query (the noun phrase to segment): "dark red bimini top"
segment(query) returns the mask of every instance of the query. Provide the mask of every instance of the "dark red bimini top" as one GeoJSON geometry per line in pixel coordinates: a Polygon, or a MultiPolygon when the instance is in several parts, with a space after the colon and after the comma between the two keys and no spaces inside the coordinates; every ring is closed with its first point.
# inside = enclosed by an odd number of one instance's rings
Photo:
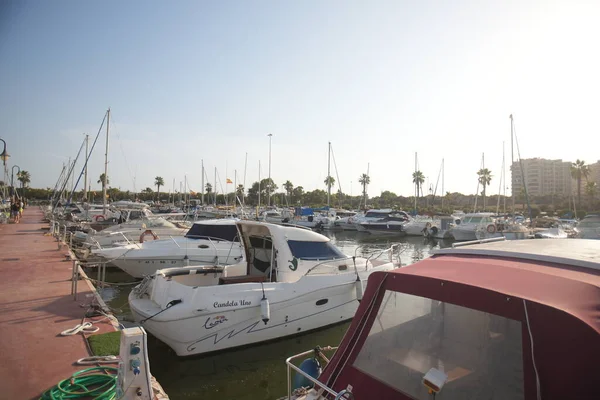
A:
{"type": "MultiPolygon", "coordinates": [[[[525,259],[515,256],[460,254],[437,255],[412,265],[387,272],[376,272],[370,276],[363,300],[338,350],[319,379],[338,392],[351,384],[355,399],[411,399],[415,398],[356,367],[355,361],[368,336],[386,292],[400,292],[484,312],[493,315],[520,322],[522,343],[522,399],[537,399],[536,376],[534,362],[537,369],[542,399],[600,399],[600,291],[600,242],[593,245],[585,261],[568,264],[553,262],[541,255],[539,260],[530,255],[525,259]],[[594,269],[593,262],[597,254],[599,260],[594,269]],[[534,349],[532,357],[532,340],[533,336],[534,349]]],[[[577,248],[576,241],[562,240],[577,248]]],[[[559,244],[567,249],[569,244],[559,244]]],[[[484,395],[478,399],[489,398],[484,395]]]]}

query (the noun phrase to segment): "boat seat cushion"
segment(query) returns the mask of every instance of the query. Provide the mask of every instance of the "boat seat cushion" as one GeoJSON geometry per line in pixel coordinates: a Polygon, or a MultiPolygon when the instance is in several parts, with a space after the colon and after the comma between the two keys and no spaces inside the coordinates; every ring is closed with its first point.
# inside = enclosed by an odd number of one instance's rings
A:
{"type": "Polygon", "coordinates": [[[242,283],[258,283],[267,281],[267,277],[263,275],[257,276],[253,276],[243,275],[245,276],[219,277],[219,285],[231,284],[242,283]]]}

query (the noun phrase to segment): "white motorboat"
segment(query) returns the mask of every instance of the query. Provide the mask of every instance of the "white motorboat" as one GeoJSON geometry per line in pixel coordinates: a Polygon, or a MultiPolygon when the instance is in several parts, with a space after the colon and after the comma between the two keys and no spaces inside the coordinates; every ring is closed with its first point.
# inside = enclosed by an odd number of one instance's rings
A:
{"type": "Polygon", "coordinates": [[[395,213],[391,213],[388,217],[375,221],[362,222],[359,226],[358,230],[377,235],[388,235],[405,236],[404,225],[406,221],[406,217],[401,214],[395,213]]]}
{"type": "Polygon", "coordinates": [[[161,238],[159,237],[180,236],[186,234],[190,228],[182,225],[176,224],[159,217],[155,218],[140,220],[133,220],[111,226],[99,232],[89,234],[79,231],[74,233],[72,241],[76,244],[80,244],[85,247],[91,247],[104,248],[117,245],[130,244],[133,242],[144,242],[146,234],[150,234],[154,237],[161,238]]]}
{"type": "Polygon", "coordinates": [[[566,239],[568,238],[568,234],[565,230],[558,226],[557,227],[553,227],[543,230],[535,232],[534,237],[537,239],[566,239]]]}
{"type": "Polygon", "coordinates": [[[258,219],[260,221],[271,223],[288,223],[294,216],[290,211],[285,209],[281,210],[275,209],[269,209],[264,211],[259,214],[258,219]]]}
{"type": "Polygon", "coordinates": [[[408,236],[422,236],[427,233],[427,230],[431,227],[435,226],[434,221],[431,217],[417,216],[410,219],[404,223],[404,230],[408,236]]]}
{"type": "Polygon", "coordinates": [[[490,235],[495,234],[497,230],[491,213],[468,213],[463,216],[461,223],[454,226],[451,231],[456,241],[467,241],[478,240],[477,233],[478,228],[483,229],[490,235]]]}
{"type": "Polygon", "coordinates": [[[425,229],[424,236],[431,238],[440,239],[453,239],[452,229],[456,223],[456,218],[452,216],[440,216],[435,218],[434,217],[430,224],[426,224],[425,229]]]}
{"type": "Polygon", "coordinates": [[[600,239],[600,215],[593,214],[595,215],[587,216],[578,223],[576,227],[576,234],[578,238],[589,239],[600,239]]]}
{"type": "Polygon", "coordinates": [[[359,232],[367,232],[373,234],[384,234],[405,235],[404,224],[411,218],[406,212],[389,209],[377,209],[367,211],[364,216],[355,219],[355,224],[359,232]]]}
{"type": "Polygon", "coordinates": [[[328,220],[327,224],[323,226],[324,229],[329,230],[336,230],[340,231],[347,230],[351,230],[355,231],[357,229],[355,224],[353,223],[353,219],[357,213],[353,211],[350,211],[341,209],[339,210],[333,210],[334,216],[328,220]]]}
{"type": "Polygon", "coordinates": [[[313,330],[353,318],[359,304],[368,276],[375,271],[386,271],[399,267],[398,263],[392,261],[393,249],[382,251],[390,257],[387,261],[346,256],[324,236],[307,229],[248,221],[237,222],[245,253],[245,260],[237,264],[220,267],[198,267],[170,268],[157,271],[155,275],[146,278],[129,296],[129,304],[135,319],[156,337],[167,344],[180,356],[199,354],[276,339],[313,330]]]}
{"type": "Polygon", "coordinates": [[[112,263],[134,277],[140,278],[144,276],[153,274],[156,270],[167,267],[181,267],[185,265],[204,264],[225,265],[237,262],[243,258],[241,245],[239,241],[235,220],[227,219],[197,221],[184,236],[171,236],[167,238],[139,243],[133,243],[119,247],[92,249],[92,254],[112,263]]]}

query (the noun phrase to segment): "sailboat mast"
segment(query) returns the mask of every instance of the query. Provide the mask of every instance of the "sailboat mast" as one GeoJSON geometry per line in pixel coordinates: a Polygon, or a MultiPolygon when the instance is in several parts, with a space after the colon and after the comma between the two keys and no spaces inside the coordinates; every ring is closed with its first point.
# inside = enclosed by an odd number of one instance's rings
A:
{"type": "Polygon", "coordinates": [[[442,198],[441,205],[442,211],[443,213],[444,203],[445,192],[444,189],[444,176],[445,172],[444,159],[442,159],[442,185],[441,198],[442,198]]]}
{"type": "Polygon", "coordinates": [[[105,154],[104,178],[103,187],[103,214],[106,215],[107,201],[107,191],[108,177],[107,172],[108,162],[109,140],[110,113],[110,107],[107,111],[106,139],[105,154]]]}
{"type": "MultiPolygon", "coordinates": [[[[367,189],[367,185],[365,182],[364,204],[364,208],[366,211],[367,207],[367,192],[366,187],[367,189]]],[[[368,163],[367,174],[367,179],[369,178],[370,168],[370,163],[368,163]]]]}
{"type": "Polygon", "coordinates": [[[259,159],[258,178],[258,196],[257,215],[257,219],[258,217],[258,210],[260,209],[261,203],[261,163],[259,159]]]}
{"type": "MultiPolygon", "coordinates": [[[[416,182],[415,183],[415,189],[414,206],[414,210],[416,216],[417,210],[417,206],[418,190],[418,181],[416,182]]],[[[415,152],[415,166],[414,171],[416,174],[417,170],[417,163],[418,165],[417,156],[417,152],[415,152]]]]}
{"type": "Polygon", "coordinates": [[[329,208],[330,204],[331,187],[330,182],[330,168],[331,148],[331,142],[328,142],[328,163],[327,182],[328,191],[327,194],[327,205],[329,208]]]}
{"type": "Polygon", "coordinates": [[[86,134],[86,148],[85,152],[86,156],[85,160],[84,179],[84,194],[83,192],[84,201],[87,201],[87,190],[88,174],[87,159],[88,161],[89,151],[88,147],[89,143],[89,135],[86,134]]]}
{"type": "Polygon", "coordinates": [[[214,183],[214,187],[213,191],[214,197],[214,204],[216,207],[217,201],[217,169],[215,166],[214,183]]]}
{"type": "Polygon", "coordinates": [[[515,201],[514,184],[514,180],[512,179],[514,172],[513,173],[514,161],[514,145],[513,140],[514,136],[513,125],[513,116],[514,115],[510,114],[511,134],[511,186],[512,208],[512,213],[514,218],[515,208],[515,201]]]}
{"type": "Polygon", "coordinates": [[[503,140],[503,160],[502,162],[503,168],[502,172],[503,176],[503,213],[506,214],[506,173],[505,152],[505,145],[503,140]]]}
{"type": "Polygon", "coordinates": [[[204,205],[204,189],[205,191],[204,185],[205,187],[204,180],[204,173],[205,175],[204,169],[203,160],[201,160],[202,175],[201,182],[201,204],[204,205]]]}
{"type": "Polygon", "coordinates": [[[245,160],[244,172],[243,183],[243,187],[244,191],[242,194],[242,203],[245,207],[245,185],[246,179],[247,161],[247,157],[248,153],[246,151],[245,160]]]}

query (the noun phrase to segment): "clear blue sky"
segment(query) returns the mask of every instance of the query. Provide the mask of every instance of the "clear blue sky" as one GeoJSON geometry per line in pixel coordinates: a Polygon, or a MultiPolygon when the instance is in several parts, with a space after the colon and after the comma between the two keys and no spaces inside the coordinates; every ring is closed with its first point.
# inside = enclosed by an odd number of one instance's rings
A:
{"type": "MultiPolygon", "coordinates": [[[[506,158],[510,160],[510,113],[514,114],[523,157],[582,159],[589,163],[600,160],[600,51],[600,1],[224,1],[146,1],[3,1],[0,13],[0,137],[7,140],[11,167],[14,163],[31,173],[33,187],[53,186],[64,162],[75,155],[86,133],[95,136],[106,108],[112,109],[109,179],[112,186],[127,189],[152,187],[155,175],[163,176],[168,188],[188,176],[192,189],[200,190],[200,159],[204,159],[211,181],[216,165],[222,180],[243,174],[245,156],[248,152],[247,187],[258,178],[258,160],[267,176],[268,156],[268,133],[272,133],[272,177],[280,187],[286,179],[309,190],[322,188],[327,172],[327,141],[332,142],[343,191],[359,193],[358,178],[370,162],[371,196],[385,190],[411,195],[414,152],[418,152],[420,169],[434,182],[443,157],[446,165],[445,190],[474,193],[482,152],[494,176],[489,193],[497,193],[502,159],[502,143],[506,140],[506,158]]],[[[102,135],[90,163],[93,188],[103,168],[104,139],[102,135]]]]}

